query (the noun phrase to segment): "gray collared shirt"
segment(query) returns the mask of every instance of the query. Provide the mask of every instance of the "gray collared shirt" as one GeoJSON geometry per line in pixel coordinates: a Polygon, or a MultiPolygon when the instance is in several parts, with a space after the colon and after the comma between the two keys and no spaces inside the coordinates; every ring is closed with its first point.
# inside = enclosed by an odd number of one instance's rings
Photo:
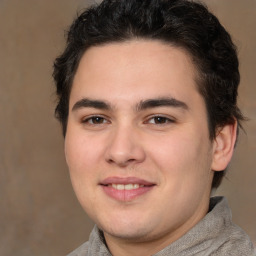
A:
{"type": "MultiPolygon", "coordinates": [[[[254,251],[252,242],[245,232],[238,226],[232,223],[232,215],[226,199],[223,197],[214,197],[210,199],[210,205],[208,214],[197,224],[179,239],[154,255],[155,256],[165,256],[169,255],[186,256],[190,256],[194,255],[201,256],[232,256],[256,256],[256,252],[254,251]]],[[[88,241],[67,256],[112,256],[106,245],[103,232],[95,226],[88,241]]]]}

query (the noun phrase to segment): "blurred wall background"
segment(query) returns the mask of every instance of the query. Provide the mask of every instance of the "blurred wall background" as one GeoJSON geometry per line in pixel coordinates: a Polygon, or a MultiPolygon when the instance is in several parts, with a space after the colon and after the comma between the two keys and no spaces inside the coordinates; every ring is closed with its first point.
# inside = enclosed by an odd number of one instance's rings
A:
{"type": "MultiPolygon", "coordinates": [[[[77,12],[93,2],[84,0],[0,0],[0,255],[11,256],[50,256],[65,255],[86,240],[93,225],[81,208],[76,199],[71,186],[63,152],[63,140],[59,125],[53,116],[55,100],[54,87],[51,75],[53,59],[60,53],[64,46],[64,31],[75,17],[77,12]]],[[[239,102],[244,112],[251,120],[244,125],[248,135],[242,133],[227,178],[217,193],[226,195],[233,210],[233,220],[248,232],[254,242],[256,242],[256,174],[255,170],[256,162],[256,46],[256,0],[204,0],[225,26],[231,33],[238,47],[241,64],[241,73],[242,77],[239,102]]]]}

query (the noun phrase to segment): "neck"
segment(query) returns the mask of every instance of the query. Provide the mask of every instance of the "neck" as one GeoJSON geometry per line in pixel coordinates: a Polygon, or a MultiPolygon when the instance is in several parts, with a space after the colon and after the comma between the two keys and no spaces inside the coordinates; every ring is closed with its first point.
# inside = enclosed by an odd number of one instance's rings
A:
{"type": "Polygon", "coordinates": [[[105,234],[104,234],[106,241],[109,250],[113,256],[127,256],[131,255],[136,256],[147,256],[152,255],[158,252],[176,240],[174,237],[170,240],[169,238],[167,241],[165,235],[161,238],[156,240],[152,239],[145,241],[130,241],[110,236],[111,235],[105,234]]]}

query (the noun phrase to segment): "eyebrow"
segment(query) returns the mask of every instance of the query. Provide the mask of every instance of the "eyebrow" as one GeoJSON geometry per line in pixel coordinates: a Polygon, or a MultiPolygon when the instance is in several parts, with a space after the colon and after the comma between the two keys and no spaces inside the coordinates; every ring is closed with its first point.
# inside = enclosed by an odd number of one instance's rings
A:
{"type": "Polygon", "coordinates": [[[76,102],[72,108],[72,111],[75,111],[82,108],[86,108],[86,107],[99,109],[103,110],[107,110],[111,109],[111,105],[103,101],[97,100],[93,100],[85,98],[82,99],[76,102]]]}
{"type": "Polygon", "coordinates": [[[176,99],[172,97],[163,97],[165,98],[150,99],[142,101],[136,106],[137,111],[145,110],[150,108],[161,107],[170,107],[181,108],[185,110],[187,110],[189,109],[187,104],[186,103],[176,99]]]}
{"type": "MultiPolygon", "coordinates": [[[[167,106],[168,107],[183,108],[181,109],[187,110],[189,109],[187,104],[183,102],[172,97],[166,97],[162,98],[150,99],[140,101],[136,106],[136,111],[140,111],[145,110],[150,108],[163,107],[167,106]]],[[[110,104],[104,101],[98,100],[92,100],[87,98],[83,98],[75,103],[72,108],[72,112],[82,108],[93,108],[103,110],[109,110],[113,108],[110,104]]]]}

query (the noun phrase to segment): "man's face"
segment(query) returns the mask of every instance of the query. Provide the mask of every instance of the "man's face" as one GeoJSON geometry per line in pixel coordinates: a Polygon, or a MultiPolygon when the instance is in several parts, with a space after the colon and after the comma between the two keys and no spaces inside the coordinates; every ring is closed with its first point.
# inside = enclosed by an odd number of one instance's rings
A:
{"type": "Polygon", "coordinates": [[[196,74],[194,66],[189,56],[181,49],[167,45],[157,41],[145,41],[141,40],[122,43],[113,43],[88,49],[82,58],[75,76],[70,97],[69,115],[65,145],[66,157],[74,190],[82,206],[88,214],[104,232],[106,239],[113,237],[141,241],[148,241],[165,237],[175,240],[199,221],[207,212],[213,174],[211,170],[213,155],[213,144],[209,139],[206,110],[203,98],[198,92],[195,80],[196,74]]]}

